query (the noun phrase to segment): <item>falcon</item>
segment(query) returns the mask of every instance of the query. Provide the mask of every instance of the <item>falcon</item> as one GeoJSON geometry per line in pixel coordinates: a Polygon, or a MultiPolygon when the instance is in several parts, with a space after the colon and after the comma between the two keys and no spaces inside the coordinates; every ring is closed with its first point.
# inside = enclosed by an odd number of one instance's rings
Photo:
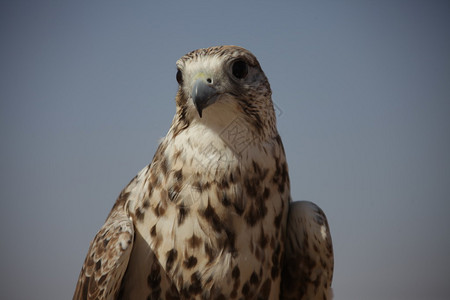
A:
{"type": "Polygon", "coordinates": [[[328,223],[323,211],[311,202],[291,202],[288,168],[282,142],[276,127],[276,116],[272,102],[270,85],[255,56],[246,49],[235,46],[219,46],[191,51],[177,61],[177,74],[176,113],[166,137],[162,140],[151,162],[121,192],[103,226],[92,241],[78,280],[73,299],[330,299],[333,268],[333,253],[328,223]]]}

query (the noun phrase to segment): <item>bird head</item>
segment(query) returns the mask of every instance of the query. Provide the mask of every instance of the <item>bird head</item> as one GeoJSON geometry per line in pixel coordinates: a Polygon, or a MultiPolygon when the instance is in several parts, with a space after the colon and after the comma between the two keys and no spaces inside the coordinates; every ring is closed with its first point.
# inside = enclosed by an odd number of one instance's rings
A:
{"type": "Polygon", "coordinates": [[[179,87],[176,99],[178,120],[187,123],[197,122],[212,126],[216,125],[220,127],[227,126],[234,118],[241,118],[255,131],[274,131],[275,127],[275,115],[271,98],[271,91],[269,83],[256,58],[251,52],[243,48],[235,46],[217,46],[193,51],[185,55],[178,60],[176,77],[179,87]]]}

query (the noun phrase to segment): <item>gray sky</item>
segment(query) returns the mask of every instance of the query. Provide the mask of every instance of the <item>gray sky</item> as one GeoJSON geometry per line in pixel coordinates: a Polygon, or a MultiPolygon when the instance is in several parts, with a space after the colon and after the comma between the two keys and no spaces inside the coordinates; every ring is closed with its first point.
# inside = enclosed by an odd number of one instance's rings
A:
{"type": "Polygon", "coordinates": [[[0,201],[1,266],[0,294],[6,299],[70,299],[90,241],[102,224],[120,191],[138,171],[151,161],[159,139],[166,134],[175,110],[174,97],[177,89],[175,60],[191,50],[221,44],[235,44],[249,49],[257,56],[271,83],[274,101],[279,109],[278,127],[286,148],[294,199],[314,201],[321,206],[329,218],[335,253],[334,299],[448,299],[448,271],[450,267],[450,132],[450,3],[446,1],[288,1],[276,3],[263,1],[192,1],[176,2],[75,1],[2,1],[0,5],[0,140],[0,201]]]}

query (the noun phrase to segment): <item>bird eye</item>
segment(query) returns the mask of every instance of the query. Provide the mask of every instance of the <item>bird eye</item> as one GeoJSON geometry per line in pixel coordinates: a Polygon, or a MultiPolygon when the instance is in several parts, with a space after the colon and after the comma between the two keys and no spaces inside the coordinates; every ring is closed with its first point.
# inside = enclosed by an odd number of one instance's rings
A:
{"type": "Polygon", "coordinates": [[[181,70],[178,69],[176,75],[176,79],[178,83],[179,84],[181,85],[183,81],[183,78],[181,70]]]}
{"type": "Polygon", "coordinates": [[[232,66],[232,73],[236,78],[240,79],[245,78],[248,73],[248,66],[246,62],[242,60],[238,60],[234,62],[232,66]]]}

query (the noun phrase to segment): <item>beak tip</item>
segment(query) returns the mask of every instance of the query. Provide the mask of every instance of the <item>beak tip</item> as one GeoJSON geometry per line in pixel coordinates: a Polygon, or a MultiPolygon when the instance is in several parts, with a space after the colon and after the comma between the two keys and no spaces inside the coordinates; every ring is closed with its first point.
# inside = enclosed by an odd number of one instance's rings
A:
{"type": "Polygon", "coordinates": [[[203,109],[215,102],[218,96],[217,90],[211,85],[202,79],[198,79],[194,84],[192,92],[192,96],[193,102],[198,113],[200,118],[202,118],[202,113],[203,109]]]}
{"type": "Polygon", "coordinates": [[[200,118],[202,118],[202,114],[203,108],[194,101],[194,105],[197,112],[200,118]]]}

